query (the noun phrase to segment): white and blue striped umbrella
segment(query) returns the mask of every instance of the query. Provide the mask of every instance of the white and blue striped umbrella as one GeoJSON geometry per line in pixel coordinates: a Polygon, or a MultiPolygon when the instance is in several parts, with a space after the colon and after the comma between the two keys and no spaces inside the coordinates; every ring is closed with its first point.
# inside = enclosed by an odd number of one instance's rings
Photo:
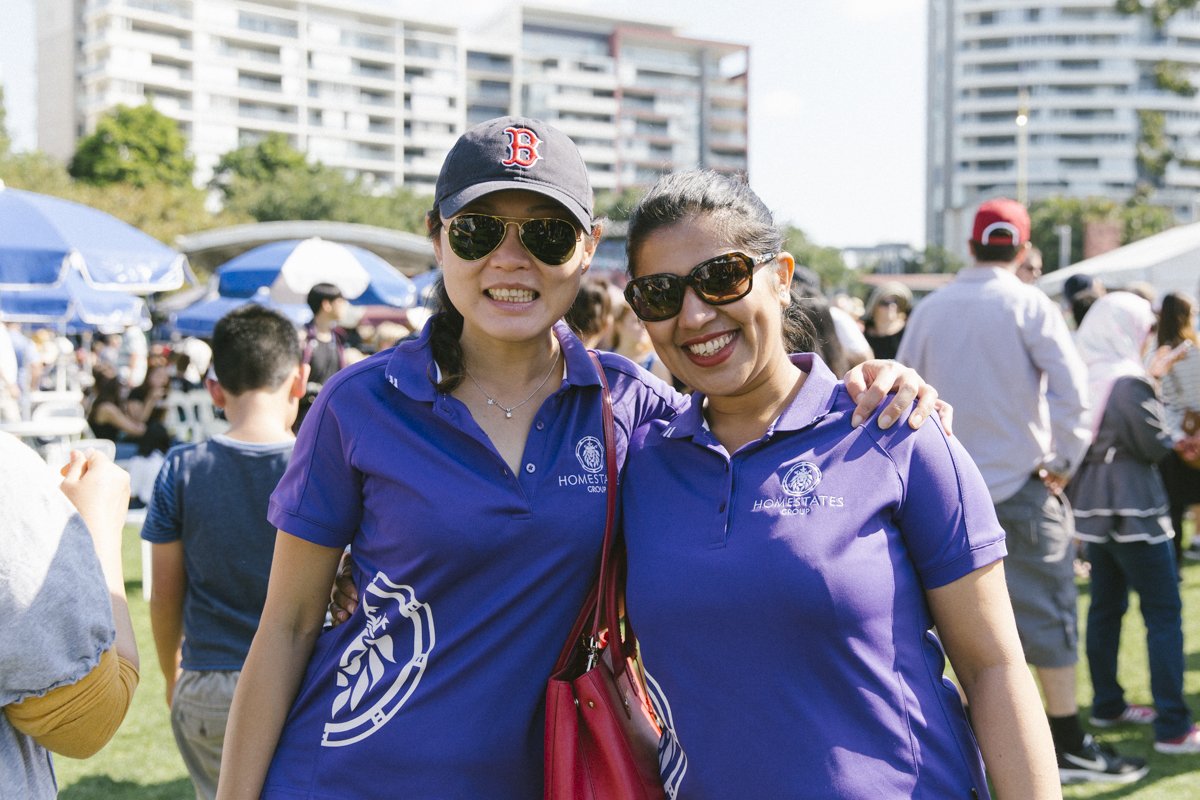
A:
{"type": "Polygon", "coordinates": [[[360,247],[314,238],[302,240],[285,240],[255,247],[218,267],[215,274],[220,294],[225,297],[249,297],[264,286],[268,288],[272,299],[281,304],[304,303],[310,289],[317,283],[330,283],[338,286],[344,296],[354,305],[385,305],[400,308],[410,307],[417,302],[417,291],[412,281],[377,255],[360,247]]]}

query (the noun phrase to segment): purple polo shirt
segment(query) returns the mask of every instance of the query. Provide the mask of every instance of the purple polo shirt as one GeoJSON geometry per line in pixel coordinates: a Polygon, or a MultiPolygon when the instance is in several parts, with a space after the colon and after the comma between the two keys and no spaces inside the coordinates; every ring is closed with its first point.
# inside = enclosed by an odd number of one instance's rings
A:
{"type": "MultiPolygon", "coordinates": [[[[598,377],[581,342],[562,324],[555,328],[566,360],[566,380],[539,408],[515,476],[461,402],[434,389],[429,333],[340,371],[325,385],[299,434],[291,464],[271,499],[269,519],[283,531],[327,547],[353,546],[360,607],[347,623],[321,634],[277,748],[264,791],[264,797],[532,798],[542,794],[545,684],[596,571],[603,533],[606,479],[598,377]]],[[[618,459],[623,460],[631,430],[653,418],[670,416],[683,399],[663,383],[616,355],[603,356],[618,423],[618,459]]]]}
{"type": "Polygon", "coordinates": [[[652,423],[635,433],[622,482],[622,507],[629,562],[627,607],[648,667],[668,700],[688,764],[678,798],[953,798],[988,797],[981,759],[954,687],[943,678],[944,660],[924,594],[1005,556],[1005,544],[986,487],[966,452],[932,423],[913,431],[904,423],[882,432],[874,423],[851,429],[852,401],[818,357],[805,354],[791,357],[809,375],[795,399],[762,437],[729,456],[704,423],[700,395],[673,421],[652,423]]]}

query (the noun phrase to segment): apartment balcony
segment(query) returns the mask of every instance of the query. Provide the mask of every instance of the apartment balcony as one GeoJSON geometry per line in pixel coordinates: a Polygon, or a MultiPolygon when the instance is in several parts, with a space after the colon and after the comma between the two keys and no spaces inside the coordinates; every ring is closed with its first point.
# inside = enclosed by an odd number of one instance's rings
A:
{"type": "Polygon", "coordinates": [[[736,101],[744,106],[748,98],[748,90],[744,83],[721,82],[711,81],[705,87],[705,94],[714,101],[736,101]]]}
{"type": "Polygon", "coordinates": [[[710,125],[715,128],[726,129],[731,128],[744,129],[748,120],[748,115],[744,109],[728,109],[720,107],[710,107],[707,113],[706,118],[710,125]]]}
{"type": "Polygon", "coordinates": [[[466,101],[469,106],[481,106],[502,107],[506,108],[510,106],[512,101],[512,93],[509,91],[486,91],[472,90],[468,89],[466,96],[466,101]]]}
{"type": "Polygon", "coordinates": [[[539,71],[535,68],[526,69],[526,80],[535,82],[592,89],[615,90],[618,84],[615,73],[611,72],[594,72],[557,67],[539,71]]]}
{"type": "Polygon", "coordinates": [[[705,167],[730,169],[737,170],[745,170],[747,167],[747,158],[744,154],[739,156],[733,155],[726,155],[713,153],[702,159],[705,167]]]}
{"type": "Polygon", "coordinates": [[[219,58],[242,63],[249,62],[269,67],[281,66],[282,62],[281,49],[277,47],[265,48],[242,43],[228,38],[221,38],[211,51],[219,58]]]}
{"type": "Polygon", "coordinates": [[[123,31],[114,32],[111,37],[113,47],[141,51],[185,59],[193,59],[193,49],[190,37],[167,35],[163,33],[134,29],[123,31]]]}
{"type": "Polygon", "coordinates": [[[383,136],[394,137],[396,130],[396,125],[394,120],[379,120],[373,119],[368,122],[367,131],[371,134],[375,134],[383,136]]]}
{"type": "Polygon", "coordinates": [[[165,115],[174,119],[178,119],[185,115],[189,115],[193,108],[193,103],[190,95],[176,95],[157,93],[152,93],[148,98],[156,110],[165,115]]]}
{"type": "Polygon", "coordinates": [[[383,34],[370,34],[347,31],[342,31],[340,43],[344,48],[361,50],[379,54],[395,55],[397,51],[397,41],[394,36],[383,34]]]}
{"type": "Polygon", "coordinates": [[[587,119],[580,119],[560,118],[553,121],[554,126],[570,137],[582,139],[601,139],[615,141],[617,137],[617,127],[615,122],[604,122],[587,119]]]}
{"type": "Polygon", "coordinates": [[[560,113],[570,113],[596,115],[608,117],[615,117],[619,110],[619,105],[616,99],[611,97],[594,97],[572,94],[561,93],[549,95],[545,102],[546,107],[560,113]]]}
{"type": "MultiPolygon", "coordinates": [[[[1127,135],[1135,128],[1134,120],[1123,115],[1100,119],[1074,119],[1067,117],[1047,117],[1043,115],[1030,126],[1030,133],[1090,135],[1127,135]]],[[[962,140],[984,136],[1017,136],[1017,127],[1014,118],[1000,122],[963,122],[955,126],[956,138],[962,140]]]]}
{"type": "Polygon", "coordinates": [[[273,106],[242,102],[238,102],[237,113],[239,119],[251,119],[284,124],[295,124],[298,120],[298,111],[297,107],[281,106],[273,106]]]}
{"type": "Polygon", "coordinates": [[[138,78],[148,84],[153,84],[158,86],[179,88],[190,87],[193,79],[193,71],[187,67],[177,67],[161,65],[154,65],[137,71],[138,78]]]}
{"type": "Polygon", "coordinates": [[[414,130],[404,134],[404,142],[406,147],[421,148],[433,152],[447,153],[458,139],[457,127],[455,131],[445,132],[414,130]]]}
{"type": "MultiPolygon", "coordinates": [[[[607,146],[593,145],[581,145],[577,147],[586,163],[593,164],[605,164],[616,165],[616,149],[615,144],[607,146]]],[[[605,138],[598,136],[594,138],[605,138]]]]}
{"type": "Polygon", "coordinates": [[[253,34],[256,39],[271,38],[295,41],[299,35],[299,24],[295,21],[244,12],[239,12],[236,28],[239,30],[253,34]]]}
{"type": "Polygon", "coordinates": [[[374,144],[366,144],[359,142],[352,142],[349,146],[347,155],[350,159],[375,162],[395,162],[395,151],[393,147],[374,144]]]}
{"type": "Polygon", "coordinates": [[[170,0],[125,0],[122,7],[123,13],[131,19],[141,19],[161,25],[171,26],[181,30],[191,31],[193,24],[192,2],[174,2],[170,0]]]}
{"type": "Polygon", "coordinates": [[[739,151],[744,154],[748,146],[748,138],[745,134],[723,135],[714,131],[709,134],[707,138],[708,146],[715,150],[726,151],[739,151]]]}
{"type": "Polygon", "coordinates": [[[439,173],[444,159],[444,153],[439,153],[439,155],[434,157],[428,156],[405,156],[403,160],[404,171],[407,173],[414,173],[426,175],[435,176],[439,173]]]}
{"type": "Polygon", "coordinates": [[[330,166],[362,173],[371,173],[378,176],[382,176],[385,181],[395,181],[395,161],[375,158],[358,156],[353,153],[349,153],[342,158],[328,162],[330,166]]]}
{"type": "Polygon", "coordinates": [[[417,94],[452,96],[457,96],[460,90],[460,83],[452,77],[443,77],[411,76],[405,75],[404,82],[405,90],[417,94]]]}
{"type": "Polygon", "coordinates": [[[469,74],[476,77],[504,80],[511,80],[514,74],[514,67],[513,58],[509,56],[493,55],[476,51],[467,51],[466,69],[469,74]]]}

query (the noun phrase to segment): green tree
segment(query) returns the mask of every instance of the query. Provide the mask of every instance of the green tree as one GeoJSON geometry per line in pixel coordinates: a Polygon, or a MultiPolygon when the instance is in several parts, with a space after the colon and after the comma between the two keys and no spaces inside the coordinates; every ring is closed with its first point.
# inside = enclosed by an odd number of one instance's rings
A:
{"type": "Polygon", "coordinates": [[[173,186],[160,183],[141,187],[126,183],[117,183],[101,186],[77,182],[66,195],[70,199],[109,213],[167,244],[173,245],[177,236],[215,227],[220,227],[253,221],[250,217],[225,210],[215,216],[205,207],[206,192],[193,186],[173,186]]]}
{"type": "Polygon", "coordinates": [[[425,214],[432,206],[432,199],[417,195],[402,187],[386,193],[373,193],[360,178],[349,176],[341,170],[305,161],[303,155],[280,142],[267,144],[265,139],[260,145],[229,152],[220,161],[214,183],[225,195],[225,208],[233,214],[261,221],[299,220],[329,220],[373,225],[425,234],[425,214]]]}
{"type": "Polygon", "coordinates": [[[271,181],[262,182],[236,175],[230,183],[226,209],[236,213],[245,214],[259,221],[306,220],[325,220],[338,218],[338,208],[348,202],[351,194],[357,192],[357,186],[340,171],[317,165],[308,165],[299,169],[279,170],[271,181]]]}
{"type": "Polygon", "coordinates": [[[1140,185],[1148,187],[1161,188],[1169,163],[1176,157],[1166,130],[1166,114],[1161,111],[1139,109],[1137,113],[1139,124],[1139,136],[1136,149],[1136,158],[1140,185]]]}
{"type": "Polygon", "coordinates": [[[195,161],[186,153],[186,143],[177,123],[159,112],[148,102],[138,107],[118,106],[99,120],[94,133],[82,139],[68,168],[71,175],[80,181],[101,186],[122,182],[141,187],[158,184],[183,187],[191,184],[195,161]]]}
{"type": "Polygon", "coordinates": [[[604,191],[597,193],[594,205],[594,213],[597,218],[603,217],[613,221],[628,220],[634,208],[646,191],[646,187],[630,187],[620,192],[604,191]]]}
{"type": "Polygon", "coordinates": [[[73,183],[66,169],[62,164],[39,151],[0,154],[0,177],[8,187],[65,197],[71,196],[73,183]]]}
{"type": "Polygon", "coordinates": [[[401,230],[422,235],[427,234],[426,217],[433,204],[432,196],[418,195],[403,187],[398,188],[389,193],[376,195],[364,192],[360,186],[359,194],[351,196],[349,203],[338,212],[338,218],[343,221],[360,223],[401,230]]]}
{"type": "Polygon", "coordinates": [[[859,282],[856,273],[846,265],[841,253],[837,248],[821,246],[811,241],[801,229],[790,225],[785,232],[785,248],[794,256],[797,266],[806,266],[816,271],[821,278],[826,291],[842,290],[849,291],[857,287],[859,282]]]}
{"type": "Polygon", "coordinates": [[[955,273],[967,265],[948,249],[934,245],[928,245],[921,253],[917,254],[915,258],[905,262],[905,273],[935,274],[946,273],[955,273]]]}
{"type": "Polygon", "coordinates": [[[1069,225],[1071,232],[1071,264],[1084,258],[1084,237],[1089,223],[1119,223],[1121,245],[1161,232],[1174,224],[1172,209],[1149,203],[1149,190],[1138,192],[1128,203],[1120,204],[1108,198],[1094,197],[1079,198],[1065,197],[1052,197],[1033,202],[1029,208],[1032,224],[1031,241],[1043,251],[1044,270],[1048,273],[1065,265],[1059,264],[1059,243],[1058,226],[1069,225]]]}
{"type": "Polygon", "coordinates": [[[1138,194],[1120,208],[1119,214],[1122,224],[1122,244],[1136,241],[1166,230],[1175,224],[1174,214],[1170,208],[1158,205],[1151,204],[1146,196],[1138,194]]]}
{"type": "Polygon", "coordinates": [[[1173,16],[1181,11],[1193,9],[1197,6],[1198,0],[1116,0],[1115,7],[1121,13],[1132,15],[1145,14],[1157,29],[1162,29],[1173,16]]]}
{"type": "Polygon", "coordinates": [[[1058,227],[1065,225],[1071,228],[1071,264],[1082,259],[1085,229],[1088,223],[1115,220],[1118,216],[1118,204],[1110,199],[1093,197],[1081,198],[1056,196],[1032,202],[1029,208],[1032,226],[1031,241],[1042,251],[1044,270],[1048,273],[1065,265],[1059,263],[1059,242],[1058,227]]]}
{"type": "Polygon", "coordinates": [[[264,139],[254,144],[244,146],[223,154],[216,164],[209,186],[221,191],[226,200],[230,199],[235,179],[240,179],[252,185],[270,183],[282,172],[303,171],[311,169],[303,153],[293,148],[284,134],[272,132],[264,139]]]}

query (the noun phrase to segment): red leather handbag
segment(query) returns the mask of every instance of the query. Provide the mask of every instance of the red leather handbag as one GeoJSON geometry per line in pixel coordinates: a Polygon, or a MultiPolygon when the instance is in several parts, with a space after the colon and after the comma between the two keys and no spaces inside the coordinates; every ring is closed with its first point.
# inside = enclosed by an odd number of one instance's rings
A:
{"type": "Polygon", "coordinates": [[[621,626],[619,612],[623,594],[624,548],[614,533],[617,473],[612,401],[603,369],[596,355],[591,352],[602,386],[607,483],[606,524],[599,579],[588,597],[549,679],[546,700],[545,757],[545,800],[661,800],[665,795],[658,767],[658,747],[662,732],[648,698],[644,677],[637,659],[637,641],[628,622],[621,626]]]}

